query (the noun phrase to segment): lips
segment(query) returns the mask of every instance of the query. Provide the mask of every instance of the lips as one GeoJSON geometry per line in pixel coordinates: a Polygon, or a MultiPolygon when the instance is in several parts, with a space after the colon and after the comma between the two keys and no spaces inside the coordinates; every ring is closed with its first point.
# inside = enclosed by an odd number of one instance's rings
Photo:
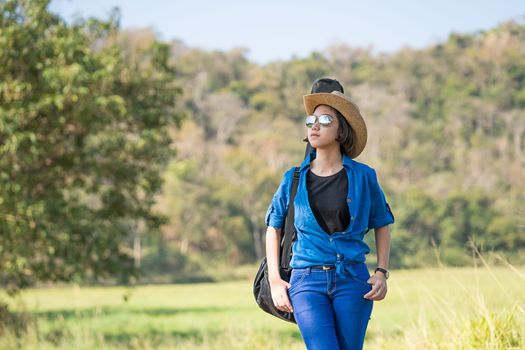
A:
{"type": "Polygon", "coordinates": [[[311,134],[310,137],[318,137],[321,135],[317,134],[311,134]]]}

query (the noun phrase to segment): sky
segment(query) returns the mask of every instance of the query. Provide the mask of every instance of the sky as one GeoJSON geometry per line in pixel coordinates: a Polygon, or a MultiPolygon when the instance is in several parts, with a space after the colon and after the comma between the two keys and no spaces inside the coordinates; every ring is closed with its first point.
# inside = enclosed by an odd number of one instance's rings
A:
{"type": "Polygon", "coordinates": [[[519,0],[371,0],[367,1],[341,0],[322,1],[302,0],[263,0],[259,1],[239,0],[193,0],[189,1],[173,0],[51,0],[50,10],[69,20],[76,16],[107,19],[112,8],[119,7],[121,14],[121,28],[152,27],[162,40],[179,39],[190,47],[224,51],[241,47],[246,48],[248,60],[261,64],[266,64],[272,61],[307,56],[314,51],[321,51],[331,45],[342,43],[352,47],[369,48],[374,53],[392,53],[404,47],[421,48],[446,40],[450,32],[473,33],[480,30],[488,30],[507,20],[525,21],[525,0],[519,0]]]}

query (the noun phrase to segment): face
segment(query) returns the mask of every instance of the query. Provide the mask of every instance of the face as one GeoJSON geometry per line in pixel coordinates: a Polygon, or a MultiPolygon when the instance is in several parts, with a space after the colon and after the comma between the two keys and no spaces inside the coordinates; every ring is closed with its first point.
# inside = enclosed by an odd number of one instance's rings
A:
{"type": "Polygon", "coordinates": [[[318,105],[314,111],[313,115],[318,116],[323,114],[327,114],[333,117],[333,120],[331,124],[327,126],[320,126],[318,119],[311,128],[307,128],[308,135],[308,139],[310,143],[313,148],[322,148],[333,147],[333,143],[338,144],[336,140],[339,126],[339,122],[336,113],[335,109],[329,106],[325,105],[318,105]]]}

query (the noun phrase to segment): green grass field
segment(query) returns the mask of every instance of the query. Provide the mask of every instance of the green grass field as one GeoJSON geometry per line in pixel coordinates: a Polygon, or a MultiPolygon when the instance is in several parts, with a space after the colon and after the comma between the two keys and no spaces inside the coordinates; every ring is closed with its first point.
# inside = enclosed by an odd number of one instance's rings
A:
{"type": "MultiPolygon", "coordinates": [[[[11,332],[2,335],[0,342],[1,349],[191,349],[305,349],[298,327],[268,315],[259,309],[252,296],[252,279],[238,281],[203,284],[143,286],[133,288],[115,287],[86,288],[70,287],[25,290],[15,301],[2,294],[2,299],[18,310],[27,310],[36,320],[26,333],[18,336],[11,332]]],[[[509,266],[485,268],[443,268],[412,270],[394,270],[388,282],[389,290],[386,300],[375,302],[366,338],[365,349],[525,349],[525,269],[509,266]]]]}

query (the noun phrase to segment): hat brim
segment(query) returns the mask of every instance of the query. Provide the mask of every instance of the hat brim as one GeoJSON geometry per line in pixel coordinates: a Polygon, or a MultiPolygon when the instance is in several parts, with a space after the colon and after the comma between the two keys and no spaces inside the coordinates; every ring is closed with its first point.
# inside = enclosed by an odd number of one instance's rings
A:
{"type": "Polygon", "coordinates": [[[308,115],[312,115],[316,107],[321,104],[327,105],[339,111],[346,119],[355,133],[356,139],[354,145],[349,155],[352,159],[356,157],[363,151],[367,141],[367,129],[366,124],[356,104],[349,100],[349,98],[336,90],[330,93],[315,93],[303,96],[304,107],[308,115]]]}

